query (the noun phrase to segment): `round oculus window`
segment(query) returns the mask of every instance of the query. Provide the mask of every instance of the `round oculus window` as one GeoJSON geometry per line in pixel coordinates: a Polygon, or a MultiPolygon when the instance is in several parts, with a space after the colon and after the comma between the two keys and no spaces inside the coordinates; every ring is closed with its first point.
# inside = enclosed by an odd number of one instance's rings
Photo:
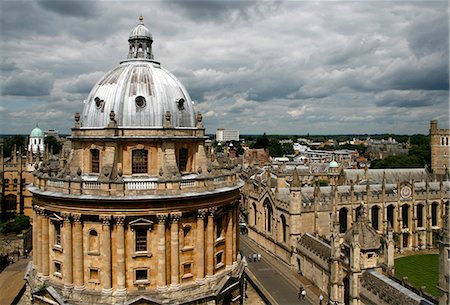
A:
{"type": "Polygon", "coordinates": [[[185,101],[183,98],[180,98],[177,102],[177,106],[179,110],[183,110],[185,109],[184,105],[185,101]]]}
{"type": "Polygon", "coordinates": [[[104,101],[99,98],[100,97],[95,97],[94,101],[95,101],[96,108],[100,109],[101,107],[102,109],[103,103],[104,101]]]}
{"type": "Polygon", "coordinates": [[[135,99],[135,103],[138,108],[144,108],[146,105],[146,101],[144,97],[142,96],[137,96],[135,99]]]}

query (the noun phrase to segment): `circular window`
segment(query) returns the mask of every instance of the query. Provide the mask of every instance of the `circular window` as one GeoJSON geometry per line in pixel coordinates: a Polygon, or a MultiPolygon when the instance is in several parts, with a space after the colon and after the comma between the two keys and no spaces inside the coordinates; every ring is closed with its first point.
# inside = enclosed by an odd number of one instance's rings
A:
{"type": "Polygon", "coordinates": [[[95,97],[94,102],[95,100],[95,104],[98,109],[102,108],[103,104],[104,101],[99,98],[100,97],[95,97]]]}
{"type": "Polygon", "coordinates": [[[142,96],[137,96],[135,99],[136,106],[139,108],[144,108],[146,105],[146,101],[144,97],[142,96]]]}
{"type": "Polygon", "coordinates": [[[183,98],[181,98],[177,101],[177,105],[179,110],[183,110],[185,109],[184,105],[185,101],[183,98]]]}

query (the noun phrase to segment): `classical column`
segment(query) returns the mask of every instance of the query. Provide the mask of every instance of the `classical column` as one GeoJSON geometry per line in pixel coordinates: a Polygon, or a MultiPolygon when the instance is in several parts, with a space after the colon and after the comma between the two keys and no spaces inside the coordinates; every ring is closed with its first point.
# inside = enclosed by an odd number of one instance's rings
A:
{"type": "Polygon", "coordinates": [[[158,268],[157,279],[156,283],[158,289],[163,290],[167,289],[166,284],[166,244],[165,227],[165,223],[167,218],[167,214],[157,214],[158,225],[157,227],[158,249],[158,268]]]}
{"type": "Polygon", "coordinates": [[[233,230],[233,219],[232,221],[233,215],[232,210],[231,208],[228,212],[227,219],[226,237],[225,250],[226,251],[225,258],[225,263],[227,267],[227,268],[232,266],[233,261],[232,257],[233,253],[233,234],[232,236],[233,230]]]}
{"type": "Polygon", "coordinates": [[[116,294],[126,294],[126,276],[125,253],[125,232],[124,228],[125,216],[121,215],[119,216],[114,216],[116,224],[116,263],[117,269],[115,271],[117,278],[117,287],[116,294]]]}
{"type": "Polygon", "coordinates": [[[41,243],[42,251],[42,274],[44,278],[49,277],[49,258],[50,260],[49,253],[49,220],[47,216],[46,218],[45,212],[46,211],[42,210],[41,218],[42,238],[42,245],[41,243]]]}
{"type": "Polygon", "coordinates": [[[99,217],[102,222],[102,243],[101,247],[102,257],[102,271],[101,269],[102,277],[102,294],[111,294],[112,290],[112,286],[111,284],[112,280],[111,269],[111,230],[110,226],[111,216],[109,215],[102,215],[99,217]]]}
{"type": "Polygon", "coordinates": [[[75,285],[74,289],[79,291],[84,289],[84,273],[83,250],[83,238],[81,214],[76,213],[72,214],[73,222],[73,259],[74,281],[74,285],[75,285]]]}
{"type": "Polygon", "coordinates": [[[238,204],[236,207],[234,204],[233,209],[233,221],[232,244],[232,261],[234,264],[237,260],[237,243],[239,239],[238,233],[239,235],[238,225],[239,221],[238,220],[238,212],[237,214],[238,208],[238,204]]]}
{"type": "Polygon", "coordinates": [[[179,237],[178,222],[181,217],[182,213],[170,213],[171,223],[170,225],[171,239],[171,288],[179,288],[179,237]]]}
{"type": "Polygon", "coordinates": [[[39,235],[40,237],[40,233],[38,232],[39,228],[38,211],[37,206],[33,206],[33,216],[32,237],[32,245],[33,249],[32,258],[33,269],[38,269],[38,248],[40,244],[38,240],[37,239],[39,235]]]}
{"type": "Polygon", "coordinates": [[[197,262],[196,271],[197,271],[196,276],[198,282],[204,282],[205,271],[204,266],[205,268],[205,246],[204,241],[205,243],[204,220],[205,216],[207,212],[207,209],[199,209],[197,216],[197,238],[196,247],[198,247],[196,251],[197,262]]]}
{"type": "Polygon", "coordinates": [[[212,277],[214,273],[214,220],[215,208],[209,208],[208,211],[207,229],[206,232],[206,277],[212,277]]]}
{"type": "Polygon", "coordinates": [[[73,288],[73,276],[72,272],[73,268],[72,255],[72,226],[70,217],[70,213],[60,213],[63,218],[63,253],[64,257],[63,270],[64,288],[69,289],[73,288]]]}

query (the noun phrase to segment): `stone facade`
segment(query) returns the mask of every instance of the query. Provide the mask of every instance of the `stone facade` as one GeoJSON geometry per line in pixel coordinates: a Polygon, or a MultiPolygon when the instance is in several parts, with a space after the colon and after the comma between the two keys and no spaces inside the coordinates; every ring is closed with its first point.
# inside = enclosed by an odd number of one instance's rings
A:
{"type": "MultiPolygon", "coordinates": [[[[402,304],[385,302],[389,297],[374,291],[372,283],[380,280],[390,287],[393,280],[386,277],[375,275],[378,279],[372,279],[368,272],[383,272],[389,275],[394,272],[393,252],[398,251],[428,249],[437,247],[440,233],[448,213],[450,181],[429,181],[430,177],[426,172],[415,170],[408,174],[403,170],[389,170],[381,174],[381,183],[372,185],[379,171],[374,174],[366,170],[364,179],[351,179],[350,184],[345,183],[351,175],[360,173],[350,173],[347,177],[340,175],[335,186],[302,186],[302,180],[295,169],[289,178],[285,173],[272,171],[267,166],[263,174],[254,174],[254,169],[243,173],[246,180],[241,199],[244,209],[244,216],[248,223],[248,236],[309,279],[318,287],[329,294],[332,299],[341,303],[358,305],[365,304],[402,304]],[[384,236],[385,242],[384,257],[380,256],[380,236],[384,236]]],[[[400,287],[391,287],[401,298],[392,297],[396,300],[410,300],[406,304],[419,304],[423,298],[413,292],[405,294],[400,287]]]]}
{"type": "MultiPolygon", "coordinates": [[[[190,121],[186,108],[177,100],[179,113],[175,115],[168,111],[164,114],[164,126],[124,126],[121,116],[134,115],[133,111],[117,113],[113,111],[102,113],[103,108],[108,109],[110,100],[91,100],[99,106],[88,124],[95,125],[107,120],[104,128],[85,126],[84,116],[75,115],[75,123],[70,139],[71,147],[61,156],[59,169],[53,172],[42,166],[35,171],[33,185],[29,188],[33,195],[33,239],[35,246],[32,267],[27,278],[35,304],[71,303],[70,304],[240,304],[243,300],[243,265],[238,254],[238,207],[242,183],[238,178],[239,168],[233,165],[221,166],[214,164],[207,158],[205,150],[205,134],[201,114],[195,115],[195,126],[177,126],[190,121]],[[177,117],[184,119],[176,124],[171,120],[177,117]]],[[[141,74],[132,76],[131,84],[135,91],[142,87],[139,81],[144,81],[149,93],[155,90],[142,75],[147,75],[142,70],[158,63],[138,52],[124,64],[129,64],[141,74]]],[[[145,100],[152,103],[169,103],[162,91],[158,98],[136,94],[136,107],[145,107],[145,100]]],[[[139,40],[152,39],[141,18],[138,30],[149,37],[130,38],[130,51],[139,40]]],[[[183,92],[185,99],[190,100],[184,91],[172,88],[170,93],[183,92]]],[[[108,79],[114,87],[128,85],[108,79]]],[[[104,89],[93,88],[97,95],[104,89]]],[[[113,106],[120,110],[127,107],[113,106]]],[[[129,90],[117,87],[117,91],[129,90]]]]}

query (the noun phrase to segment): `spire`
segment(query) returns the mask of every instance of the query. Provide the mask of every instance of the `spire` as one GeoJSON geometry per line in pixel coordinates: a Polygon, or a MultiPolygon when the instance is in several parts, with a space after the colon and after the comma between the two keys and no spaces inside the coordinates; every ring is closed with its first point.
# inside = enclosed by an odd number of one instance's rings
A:
{"type": "Polygon", "coordinates": [[[294,188],[299,188],[300,186],[300,181],[298,173],[296,168],[295,166],[293,173],[293,175],[291,183],[291,189],[294,188]]]}

